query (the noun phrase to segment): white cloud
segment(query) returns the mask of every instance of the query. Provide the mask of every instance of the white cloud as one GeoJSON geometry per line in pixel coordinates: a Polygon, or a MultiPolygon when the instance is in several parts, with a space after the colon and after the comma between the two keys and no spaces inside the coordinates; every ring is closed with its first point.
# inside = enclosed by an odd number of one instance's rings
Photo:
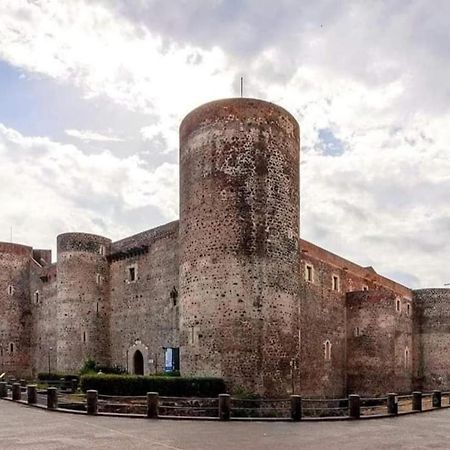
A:
{"type": "Polygon", "coordinates": [[[83,141],[112,142],[122,142],[125,140],[116,136],[107,135],[92,131],[88,130],[65,129],[65,133],[69,136],[74,137],[83,141]]]}
{"type": "MultiPolygon", "coordinates": [[[[448,14],[450,6],[445,0],[438,0],[432,7],[427,0],[366,2],[348,1],[345,8],[339,2],[317,1],[307,6],[295,0],[280,0],[276,5],[266,0],[245,0],[237,8],[235,2],[201,0],[166,2],[151,0],[147,2],[58,0],[25,3],[5,0],[0,5],[0,57],[26,71],[41,74],[81,88],[87,98],[105,97],[129,110],[149,114],[148,126],[140,127],[138,155],[120,159],[108,152],[87,156],[75,148],[40,138],[28,138],[3,128],[3,137],[8,143],[0,152],[0,162],[9,161],[11,171],[26,167],[23,183],[36,192],[34,208],[40,198],[50,198],[46,213],[62,224],[117,229],[129,226],[106,208],[130,212],[152,204],[166,218],[176,217],[177,166],[168,162],[177,150],[179,121],[189,110],[203,102],[237,92],[239,75],[246,74],[246,93],[284,105],[300,120],[302,133],[302,236],[402,280],[411,279],[414,285],[440,285],[449,281],[446,263],[450,249],[449,168],[450,157],[448,119],[450,100],[450,67],[448,14]],[[323,155],[320,130],[327,130],[346,147],[341,157],[323,155]],[[150,172],[145,163],[157,157],[163,160],[150,172]],[[40,151],[49,155],[45,164],[35,158],[40,151]],[[30,173],[29,162],[41,170],[38,174],[30,173]],[[56,205],[64,205],[65,215],[56,205]]],[[[75,137],[105,142],[123,134],[115,132],[68,130],[75,137]]],[[[4,207],[19,223],[28,208],[28,203],[15,200],[4,207]]],[[[21,185],[9,177],[3,194],[10,199],[21,185]]],[[[42,224],[41,233],[49,233],[42,224]]]]}
{"type": "MultiPolygon", "coordinates": [[[[163,221],[175,220],[178,215],[178,165],[165,163],[149,171],[137,156],[117,158],[108,151],[88,156],[73,145],[65,145],[40,137],[27,137],[0,124],[0,163],[3,175],[2,182],[7,189],[0,189],[0,201],[4,211],[0,219],[0,238],[8,239],[10,225],[14,225],[15,241],[52,246],[57,234],[70,230],[95,232],[115,239],[139,231],[134,226],[141,208],[153,207],[163,221]],[[118,224],[118,216],[124,216],[118,224]]],[[[153,217],[144,217],[147,223],[152,223],[153,217]]]]}

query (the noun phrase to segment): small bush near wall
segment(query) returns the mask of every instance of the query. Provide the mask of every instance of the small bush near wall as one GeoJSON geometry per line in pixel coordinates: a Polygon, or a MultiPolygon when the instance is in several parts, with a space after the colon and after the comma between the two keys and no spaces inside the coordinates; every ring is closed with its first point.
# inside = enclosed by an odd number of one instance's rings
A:
{"type": "Polygon", "coordinates": [[[122,395],[137,396],[146,395],[147,392],[157,392],[162,396],[187,397],[215,397],[227,391],[225,383],[221,378],[197,378],[175,377],[142,376],[124,375],[111,375],[107,374],[93,375],[89,374],[81,376],[81,389],[84,391],[91,389],[96,390],[103,395],[122,395]]]}
{"type": "Polygon", "coordinates": [[[55,373],[54,373],[38,373],[37,377],[39,381],[59,381],[62,379],[66,380],[73,379],[79,379],[79,376],[76,374],[55,373]]]}

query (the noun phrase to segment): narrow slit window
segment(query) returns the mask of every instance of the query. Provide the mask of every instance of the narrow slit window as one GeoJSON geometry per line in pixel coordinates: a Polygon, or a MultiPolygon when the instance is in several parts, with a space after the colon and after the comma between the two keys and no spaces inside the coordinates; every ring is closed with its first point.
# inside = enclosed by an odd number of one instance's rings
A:
{"type": "Polygon", "coordinates": [[[332,280],[332,290],[334,291],[338,291],[340,290],[339,281],[339,277],[337,275],[333,275],[332,280]]]}
{"type": "Polygon", "coordinates": [[[310,265],[306,265],[306,271],[305,273],[306,281],[311,282],[313,282],[313,267],[310,265]]]}
{"type": "Polygon", "coordinates": [[[10,354],[13,354],[14,352],[14,343],[10,343],[9,346],[9,350],[10,354]]]}
{"type": "Polygon", "coordinates": [[[14,293],[14,287],[13,285],[9,285],[7,291],[8,291],[8,295],[12,296],[14,293]]]}
{"type": "Polygon", "coordinates": [[[326,361],[330,361],[331,359],[331,342],[328,340],[326,340],[324,344],[324,357],[326,361]]]}
{"type": "Polygon", "coordinates": [[[404,364],[405,368],[408,368],[410,363],[410,359],[409,348],[407,347],[405,348],[404,359],[404,364]]]}
{"type": "Polygon", "coordinates": [[[39,291],[36,291],[34,295],[35,304],[39,304],[40,302],[40,295],[39,291]]]}
{"type": "Polygon", "coordinates": [[[355,337],[359,337],[360,335],[360,329],[359,327],[355,327],[354,330],[354,335],[355,337]]]}
{"type": "Polygon", "coordinates": [[[401,311],[401,304],[400,299],[397,299],[396,302],[396,311],[399,312],[401,311]]]}
{"type": "Polygon", "coordinates": [[[86,333],[84,330],[83,335],[83,341],[85,344],[86,340],[86,333]]]}
{"type": "Polygon", "coordinates": [[[411,312],[411,306],[408,302],[407,307],[407,315],[410,316],[411,312]]]}
{"type": "Polygon", "coordinates": [[[128,282],[132,282],[136,281],[136,267],[134,266],[128,268],[128,282]]]}

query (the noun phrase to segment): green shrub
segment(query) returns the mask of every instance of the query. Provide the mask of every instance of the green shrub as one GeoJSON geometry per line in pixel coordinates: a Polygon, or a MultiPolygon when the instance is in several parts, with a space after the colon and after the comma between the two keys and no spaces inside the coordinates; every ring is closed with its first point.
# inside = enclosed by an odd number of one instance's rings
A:
{"type": "Polygon", "coordinates": [[[45,373],[38,373],[37,377],[39,381],[59,381],[62,379],[66,380],[73,379],[77,379],[80,377],[76,374],[57,373],[55,372],[51,373],[47,373],[43,372],[45,373]]]}
{"type": "Polygon", "coordinates": [[[90,358],[85,361],[82,369],[80,371],[80,375],[87,374],[94,374],[100,372],[107,374],[126,374],[126,369],[118,365],[109,366],[103,365],[98,364],[94,359],[90,358]]]}
{"type": "Polygon", "coordinates": [[[147,392],[157,392],[162,396],[187,397],[215,397],[227,391],[225,383],[221,378],[201,378],[146,376],[123,375],[101,374],[87,374],[81,376],[81,390],[86,391],[92,389],[97,391],[103,395],[122,395],[135,396],[146,395],[147,392]]]}

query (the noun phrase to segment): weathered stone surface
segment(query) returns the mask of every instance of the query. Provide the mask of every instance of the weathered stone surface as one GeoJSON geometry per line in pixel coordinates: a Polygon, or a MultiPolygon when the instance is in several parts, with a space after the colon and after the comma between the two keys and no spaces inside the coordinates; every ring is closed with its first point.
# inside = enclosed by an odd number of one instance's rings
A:
{"type": "Polygon", "coordinates": [[[269,396],[301,394],[305,397],[341,397],[351,393],[372,395],[415,390],[450,390],[450,289],[429,289],[413,291],[376,273],[373,268],[360,266],[299,238],[299,126],[287,111],[270,103],[249,99],[229,99],[203,105],[187,116],[180,127],[180,220],[113,242],[108,238],[84,233],[66,233],[57,237],[57,263],[51,262],[51,251],[0,242],[0,370],[18,378],[27,378],[39,372],[56,371],[77,372],[87,358],[147,374],[163,371],[165,348],[181,349],[180,369],[183,374],[224,376],[234,390],[239,388],[269,396]]]}
{"type": "Polygon", "coordinates": [[[290,362],[295,359],[298,346],[298,319],[299,161],[299,126],[291,115],[276,105],[251,99],[232,99],[209,103],[195,110],[184,119],[180,129],[180,286],[183,370],[188,374],[225,376],[234,386],[262,394],[286,393],[290,386],[290,362]]]}

